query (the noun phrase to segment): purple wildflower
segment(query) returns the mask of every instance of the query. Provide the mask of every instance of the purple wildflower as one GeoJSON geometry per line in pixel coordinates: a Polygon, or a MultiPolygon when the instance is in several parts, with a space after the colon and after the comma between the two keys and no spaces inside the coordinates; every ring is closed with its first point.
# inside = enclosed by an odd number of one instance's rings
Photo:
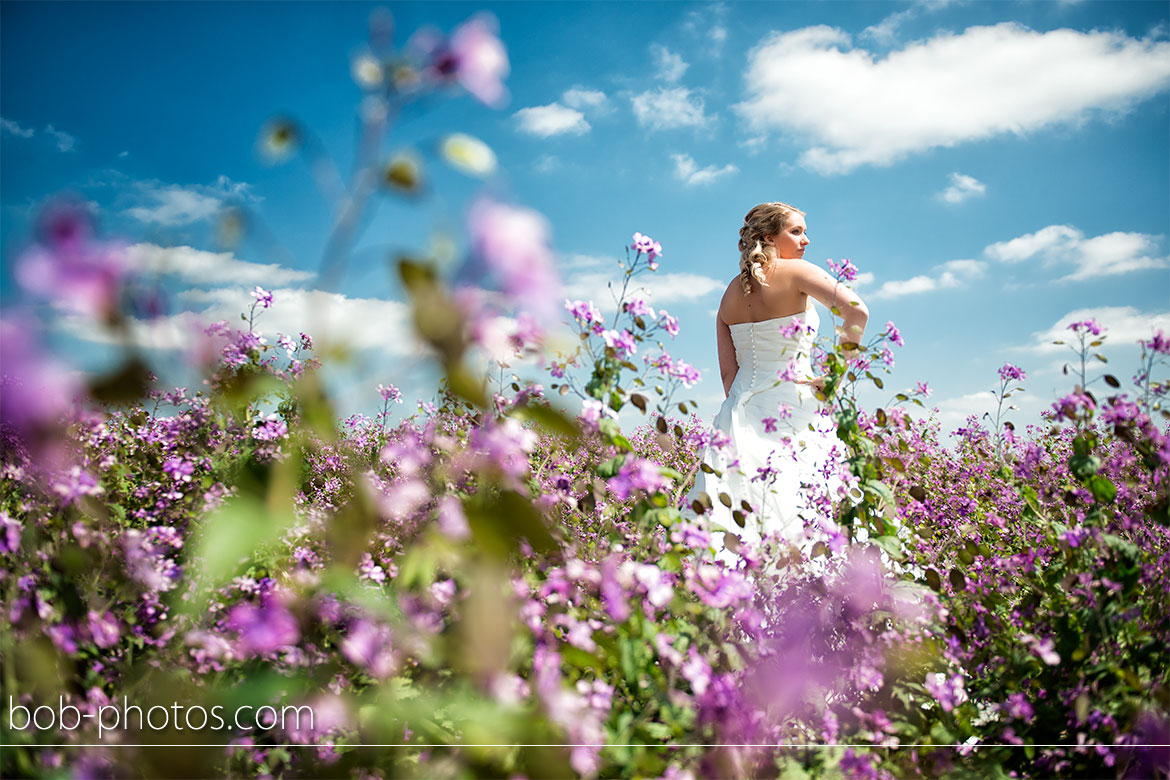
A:
{"type": "Polygon", "coordinates": [[[470,207],[468,223],[472,252],[484,269],[496,278],[502,291],[520,304],[550,317],[556,292],[560,287],[552,251],[549,247],[550,228],[546,219],[536,211],[515,207],[487,198],[480,198],[470,207]]]}
{"type": "Polygon", "coordinates": [[[891,342],[898,346],[904,346],[904,342],[900,332],[892,321],[888,321],[886,324],[885,334],[891,342]]]}
{"type": "Polygon", "coordinates": [[[632,334],[627,329],[622,331],[612,330],[605,330],[600,334],[608,347],[614,349],[620,359],[636,353],[636,343],[632,334]]]}
{"type": "Polygon", "coordinates": [[[672,338],[677,336],[679,332],[679,320],[663,311],[660,313],[662,325],[672,338]]]}
{"type": "Polygon", "coordinates": [[[1075,333],[1079,333],[1083,330],[1095,336],[1101,335],[1103,327],[1095,319],[1091,318],[1083,321],[1071,323],[1067,328],[1075,333]]]}
{"type": "Polygon", "coordinates": [[[507,94],[502,80],[508,75],[510,68],[506,50],[497,34],[498,26],[494,17],[488,14],[480,14],[459,25],[452,34],[448,45],[439,51],[432,66],[435,72],[442,78],[455,80],[475,98],[489,106],[500,106],[507,94]]]}
{"type": "MultiPolygon", "coordinates": [[[[653,263],[654,260],[662,255],[662,247],[660,243],[645,235],[639,232],[634,232],[632,239],[632,248],[639,254],[646,254],[649,260],[653,263]]],[[[652,264],[652,270],[657,264],[652,264]]]]}
{"type": "Polygon", "coordinates": [[[253,291],[250,294],[257,302],[261,307],[266,309],[271,307],[273,303],[273,297],[272,293],[257,285],[253,291]]]}
{"type": "Polygon", "coordinates": [[[62,202],[46,208],[38,220],[38,243],[24,252],[16,261],[14,275],[18,284],[27,291],[44,298],[57,300],[73,311],[94,316],[111,314],[117,302],[122,281],[127,269],[126,257],[120,247],[95,241],[93,237],[93,219],[87,210],[78,203],[62,202]]]}
{"type": "Polygon", "coordinates": [[[1005,363],[998,371],[1001,380],[1006,383],[1011,380],[1021,381],[1027,378],[1024,370],[1010,363],[1005,363]]]}
{"type": "Polygon", "coordinates": [[[658,466],[652,462],[642,458],[630,457],[622,465],[616,475],[609,480],[609,486],[612,493],[620,500],[626,500],[636,489],[651,492],[661,489],[666,483],[665,478],[661,476],[658,466]]]}
{"type": "Polygon", "coordinates": [[[403,404],[403,395],[396,386],[379,384],[377,388],[380,395],[384,401],[394,401],[399,404],[403,404]]]}
{"type": "Polygon", "coordinates": [[[844,259],[839,263],[834,262],[831,258],[827,262],[830,269],[836,278],[842,281],[850,282],[856,279],[858,274],[858,270],[849,259],[844,259]]]}
{"type": "Polygon", "coordinates": [[[257,419],[252,430],[253,438],[259,441],[272,441],[283,438],[288,434],[287,424],[277,414],[272,413],[257,419]]]}
{"type": "Polygon", "coordinates": [[[296,618],[282,605],[270,599],[259,605],[250,603],[241,603],[232,608],[227,620],[227,627],[239,633],[237,646],[246,655],[266,655],[280,648],[296,645],[300,638],[300,633],[296,618]]]}

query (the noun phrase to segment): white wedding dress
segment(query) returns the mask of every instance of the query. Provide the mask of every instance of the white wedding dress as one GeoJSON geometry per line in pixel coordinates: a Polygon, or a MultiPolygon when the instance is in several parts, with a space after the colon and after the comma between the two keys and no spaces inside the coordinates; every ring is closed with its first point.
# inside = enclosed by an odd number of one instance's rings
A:
{"type": "Polygon", "coordinates": [[[804,313],[729,326],[739,368],[729,392],[714,421],[715,441],[701,456],[707,467],[697,471],[695,484],[686,499],[685,513],[691,515],[690,504],[706,492],[712,506],[705,514],[717,556],[733,565],[737,559],[724,548],[723,531],[734,533],[742,542],[757,546],[765,536],[800,547],[807,553],[822,528],[830,527],[829,507],[838,499],[842,486],[834,467],[839,443],[832,420],[822,413],[823,406],[811,385],[779,378],[782,373],[805,381],[813,377],[810,358],[820,320],[811,298],[804,313]],[[732,512],[741,510],[742,528],[732,512]],[[742,501],[753,509],[746,513],[742,501]]]}

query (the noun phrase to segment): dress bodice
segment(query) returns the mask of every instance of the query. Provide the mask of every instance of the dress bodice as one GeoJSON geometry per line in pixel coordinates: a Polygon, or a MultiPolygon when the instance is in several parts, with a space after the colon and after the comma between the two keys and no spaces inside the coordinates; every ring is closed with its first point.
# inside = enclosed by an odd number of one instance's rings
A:
{"type": "Polygon", "coordinates": [[[790,362],[795,361],[795,373],[803,379],[811,375],[811,352],[819,325],[819,316],[810,298],[806,311],[790,315],[754,322],[729,325],[739,368],[735,381],[743,389],[757,389],[764,385],[773,385],[780,374],[786,370],[790,362]]]}

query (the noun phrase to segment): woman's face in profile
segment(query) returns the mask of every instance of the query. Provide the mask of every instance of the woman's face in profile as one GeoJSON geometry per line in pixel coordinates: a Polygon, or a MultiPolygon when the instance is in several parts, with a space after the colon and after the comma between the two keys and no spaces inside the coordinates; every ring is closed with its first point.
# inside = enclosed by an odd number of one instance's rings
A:
{"type": "Polygon", "coordinates": [[[810,241],[806,231],[806,225],[803,215],[793,213],[790,217],[782,232],[767,239],[770,244],[776,248],[776,257],[785,259],[802,258],[805,250],[810,241]]]}

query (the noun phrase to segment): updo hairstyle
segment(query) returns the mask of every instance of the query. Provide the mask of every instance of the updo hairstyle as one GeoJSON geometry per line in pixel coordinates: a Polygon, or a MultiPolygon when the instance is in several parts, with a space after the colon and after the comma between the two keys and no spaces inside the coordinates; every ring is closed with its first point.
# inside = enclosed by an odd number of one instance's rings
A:
{"type": "Polygon", "coordinates": [[[804,216],[804,212],[790,205],[780,202],[771,202],[757,205],[748,212],[741,227],[738,245],[741,254],[740,265],[740,280],[745,294],[750,294],[751,290],[750,280],[754,277],[762,286],[766,286],[764,268],[768,261],[768,257],[764,250],[763,239],[768,236],[776,235],[782,232],[793,214],[804,216]]]}

